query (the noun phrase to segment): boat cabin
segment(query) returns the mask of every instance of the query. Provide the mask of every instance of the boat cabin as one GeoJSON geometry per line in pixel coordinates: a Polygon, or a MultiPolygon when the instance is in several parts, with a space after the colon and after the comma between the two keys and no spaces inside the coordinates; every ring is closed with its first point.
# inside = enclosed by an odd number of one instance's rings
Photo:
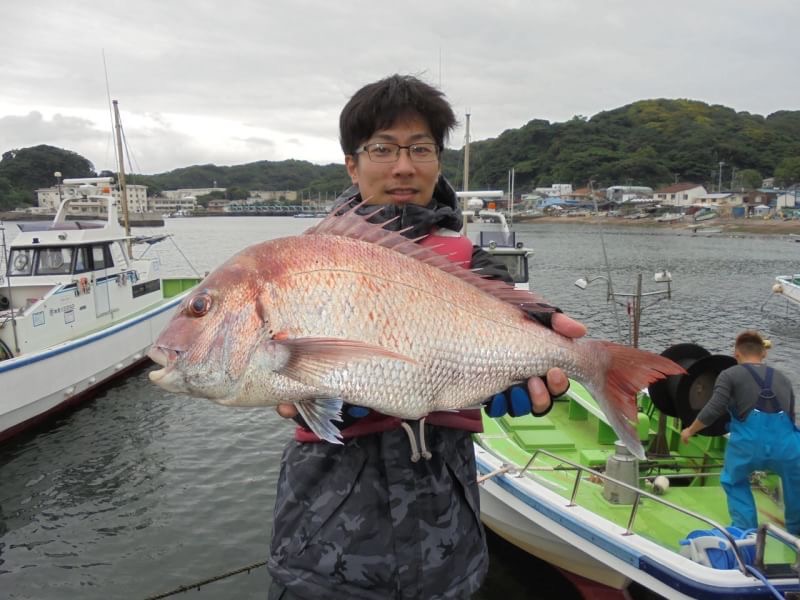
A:
{"type": "Polygon", "coordinates": [[[15,247],[11,249],[6,272],[12,277],[29,276],[45,276],[78,274],[96,271],[103,271],[115,265],[127,267],[128,261],[119,245],[108,242],[100,242],[87,245],[79,245],[15,247]]]}

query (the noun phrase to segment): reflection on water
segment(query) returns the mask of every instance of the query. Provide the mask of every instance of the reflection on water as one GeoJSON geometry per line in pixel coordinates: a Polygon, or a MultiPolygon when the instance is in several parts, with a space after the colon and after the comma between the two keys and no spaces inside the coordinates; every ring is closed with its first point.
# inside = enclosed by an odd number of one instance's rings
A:
{"type": "MultiPolygon", "coordinates": [[[[95,400],[0,448],[0,588],[20,598],[57,599],[143,598],[265,559],[280,451],[292,428],[269,409],[233,409],[169,394],[149,384],[144,369],[100,394],[95,400]]],[[[666,268],[674,275],[673,298],[644,308],[641,330],[641,346],[658,352],[678,342],[697,342],[713,353],[729,353],[737,331],[756,327],[774,342],[768,360],[800,384],[800,312],[789,312],[779,303],[768,303],[766,313],[759,312],[776,274],[796,272],[795,245],[776,238],[702,238],[626,230],[606,230],[605,237],[615,292],[632,292],[637,273],[644,274],[644,292],[659,289],[652,280],[653,272],[666,268]]],[[[603,280],[581,290],[573,285],[577,278],[606,273],[596,226],[531,224],[517,227],[517,237],[536,250],[531,265],[534,288],[550,301],[589,325],[592,337],[617,338],[612,306],[606,303],[603,280]]],[[[273,218],[168,219],[166,229],[201,272],[212,269],[241,248],[261,240],[298,233],[310,225],[309,219],[273,218]]],[[[480,598],[569,598],[555,575],[500,543],[491,543],[492,571],[480,598]]],[[[268,584],[264,568],[191,592],[194,598],[263,598],[268,584]]],[[[147,251],[160,256],[168,274],[179,275],[190,272],[168,241],[147,251]]],[[[623,332],[627,336],[627,308],[618,306],[623,332]]]]}

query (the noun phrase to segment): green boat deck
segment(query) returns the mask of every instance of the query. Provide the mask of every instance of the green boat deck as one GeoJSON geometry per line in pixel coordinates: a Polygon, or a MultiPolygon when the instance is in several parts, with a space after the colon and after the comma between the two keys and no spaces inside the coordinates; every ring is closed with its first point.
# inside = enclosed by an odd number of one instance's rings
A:
{"type": "MultiPolygon", "coordinates": [[[[490,418],[484,414],[484,433],[476,435],[476,442],[508,464],[523,468],[535,452],[542,450],[587,468],[602,472],[609,456],[613,454],[616,436],[588,391],[573,380],[567,397],[556,401],[551,412],[544,417],[490,418]]],[[[726,439],[695,436],[685,445],[680,442],[680,421],[668,416],[666,431],[668,454],[658,455],[648,454],[648,460],[640,462],[640,489],[653,493],[649,480],[661,474],[670,479],[670,488],[659,498],[725,526],[730,524],[725,493],[719,482],[719,473],[722,466],[726,439]]],[[[692,531],[711,529],[711,525],[650,498],[642,497],[632,528],[633,532],[670,549],[679,550],[679,541],[692,531]]],[[[575,503],[624,528],[628,527],[633,505],[613,504],[603,496],[603,480],[582,470],[575,503]]],[[[565,462],[540,453],[530,465],[526,475],[567,500],[571,497],[579,471],[565,462]]],[[[783,506],[776,501],[780,486],[778,477],[768,473],[753,489],[759,514],[759,522],[771,522],[783,528],[783,506]]],[[[646,395],[642,394],[640,400],[639,434],[645,448],[656,436],[659,415],[646,395]]],[[[794,563],[798,560],[795,551],[776,540],[769,538],[766,550],[766,563],[794,563]]]]}
{"type": "Polygon", "coordinates": [[[200,279],[199,277],[186,277],[182,278],[162,278],[162,294],[164,299],[168,299],[178,295],[183,292],[190,289],[199,283],[200,279]]]}

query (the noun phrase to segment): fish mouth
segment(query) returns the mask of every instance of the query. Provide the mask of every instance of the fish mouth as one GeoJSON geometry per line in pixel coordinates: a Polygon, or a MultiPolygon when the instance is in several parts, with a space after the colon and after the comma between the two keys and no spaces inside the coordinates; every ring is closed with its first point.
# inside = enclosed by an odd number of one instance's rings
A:
{"type": "Polygon", "coordinates": [[[177,350],[155,345],[148,351],[147,355],[152,361],[163,368],[151,371],[148,374],[150,381],[169,391],[176,392],[182,392],[185,388],[183,378],[175,367],[175,364],[180,354],[177,350]]]}

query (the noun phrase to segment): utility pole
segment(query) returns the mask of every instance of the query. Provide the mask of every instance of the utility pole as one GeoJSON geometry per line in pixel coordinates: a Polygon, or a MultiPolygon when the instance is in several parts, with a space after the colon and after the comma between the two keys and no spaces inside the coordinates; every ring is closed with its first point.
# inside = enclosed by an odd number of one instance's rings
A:
{"type": "Polygon", "coordinates": [[[470,151],[470,113],[466,113],[466,129],[465,140],[464,159],[463,182],[463,191],[469,191],[469,173],[470,151]]]}
{"type": "Polygon", "coordinates": [[[725,164],[724,160],[719,162],[719,163],[718,192],[722,192],[721,191],[722,171],[725,164]]]}

